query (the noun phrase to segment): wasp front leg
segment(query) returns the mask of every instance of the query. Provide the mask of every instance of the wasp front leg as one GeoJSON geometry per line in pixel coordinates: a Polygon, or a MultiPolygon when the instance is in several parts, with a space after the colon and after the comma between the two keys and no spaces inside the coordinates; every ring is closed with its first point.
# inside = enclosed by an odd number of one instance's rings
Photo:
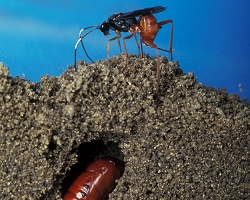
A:
{"type": "Polygon", "coordinates": [[[117,35],[115,37],[108,40],[107,51],[107,59],[109,57],[110,49],[110,42],[116,40],[117,39],[118,40],[118,44],[120,49],[120,53],[122,53],[120,42],[120,38],[121,36],[120,31],[117,30],[115,31],[117,35]]]}

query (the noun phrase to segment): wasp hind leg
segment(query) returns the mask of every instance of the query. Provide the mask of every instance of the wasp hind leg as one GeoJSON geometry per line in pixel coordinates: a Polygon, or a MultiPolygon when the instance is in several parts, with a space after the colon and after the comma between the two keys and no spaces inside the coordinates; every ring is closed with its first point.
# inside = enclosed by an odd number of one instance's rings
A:
{"type": "Polygon", "coordinates": [[[171,62],[173,60],[172,53],[173,36],[174,26],[173,21],[169,19],[170,20],[165,20],[156,24],[160,25],[158,26],[161,27],[166,24],[170,23],[172,24],[171,26],[170,41],[169,46],[169,50],[164,50],[166,49],[157,48],[160,50],[165,51],[170,53],[170,58],[171,62]]]}

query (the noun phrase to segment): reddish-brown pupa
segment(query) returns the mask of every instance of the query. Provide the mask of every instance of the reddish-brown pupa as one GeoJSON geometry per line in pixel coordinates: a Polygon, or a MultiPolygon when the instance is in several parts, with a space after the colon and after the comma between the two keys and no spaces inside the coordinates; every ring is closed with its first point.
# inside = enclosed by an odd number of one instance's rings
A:
{"type": "Polygon", "coordinates": [[[124,163],[116,158],[110,157],[105,157],[91,163],[86,169],[72,184],[63,198],[63,200],[104,200],[112,190],[115,186],[117,184],[117,180],[121,177],[124,171],[124,163]]]}

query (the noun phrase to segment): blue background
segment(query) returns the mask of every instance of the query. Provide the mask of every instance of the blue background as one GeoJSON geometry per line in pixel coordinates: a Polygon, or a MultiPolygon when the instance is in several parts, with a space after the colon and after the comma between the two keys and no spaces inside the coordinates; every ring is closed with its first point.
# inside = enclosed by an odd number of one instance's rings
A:
{"type": "MultiPolygon", "coordinates": [[[[178,0],[156,0],[152,1],[146,0],[107,1],[99,0],[94,1],[74,0],[42,0],[0,0],[0,60],[9,67],[12,76],[20,76],[33,81],[39,81],[41,76],[48,74],[55,76],[62,74],[67,69],[67,65],[73,65],[74,46],[81,28],[93,25],[99,25],[111,15],[116,12],[129,12],[135,10],[159,5],[167,7],[167,10],[156,15],[158,21],[169,19],[174,20],[175,30],[174,29],[173,58],[179,61],[184,72],[194,72],[199,81],[205,85],[217,88],[227,88],[227,93],[235,93],[250,100],[250,72],[249,68],[250,58],[250,11],[250,0],[212,0],[208,1],[194,0],[190,1],[178,0]]],[[[98,30],[88,36],[84,41],[89,54],[95,60],[106,59],[107,38],[98,30]]],[[[160,31],[155,41],[159,47],[168,48],[170,25],[166,25],[160,31]]],[[[137,53],[134,40],[128,41],[128,49],[130,53],[137,53]]],[[[110,56],[119,54],[117,43],[113,42],[111,46],[111,52],[110,56]]],[[[144,46],[145,53],[155,56],[155,50],[144,46]]],[[[77,59],[83,59],[88,61],[86,57],[79,49],[77,59]]],[[[122,33],[122,37],[128,35],[128,33],[122,33]]],[[[113,31],[109,38],[115,36],[113,31]]],[[[166,53],[161,52],[162,55],[170,56],[166,53]]]]}

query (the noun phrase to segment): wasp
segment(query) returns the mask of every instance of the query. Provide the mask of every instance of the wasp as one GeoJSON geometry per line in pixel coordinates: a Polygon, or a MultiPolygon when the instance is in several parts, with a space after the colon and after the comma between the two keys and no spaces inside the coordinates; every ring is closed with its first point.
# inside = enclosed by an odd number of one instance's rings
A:
{"type": "Polygon", "coordinates": [[[74,59],[75,69],[76,67],[76,54],[78,45],[80,42],[87,57],[93,62],[93,61],[88,54],[83,43],[83,39],[89,34],[94,31],[98,29],[106,36],[108,36],[110,29],[116,33],[116,36],[108,40],[107,51],[108,55],[110,51],[110,42],[116,40],[118,41],[118,45],[121,53],[121,46],[120,42],[121,32],[128,32],[131,34],[123,38],[124,47],[126,54],[126,67],[128,64],[128,53],[126,45],[126,40],[132,38],[134,35],[138,50],[138,54],[140,54],[140,46],[138,42],[136,36],[137,32],[140,36],[140,41],[146,45],[150,47],[155,48],[157,56],[157,72],[156,70],[157,78],[157,94],[159,90],[161,72],[160,65],[160,61],[159,56],[160,58],[159,50],[161,50],[170,53],[170,58],[172,61],[172,53],[173,35],[174,27],[173,20],[170,19],[159,22],[158,23],[154,15],[155,13],[163,12],[167,8],[160,6],[155,7],[147,8],[125,13],[117,13],[113,14],[99,26],[92,26],[81,29],[79,33],[79,38],[75,46],[74,59]],[[157,34],[162,27],[163,26],[170,23],[171,25],[170,40],[169,44],[169,48],[168,50],[160,48],[154,43],[154,39],[156,38],[157,34]],[[91,29],[88,33],[83,34],[86,29],[91,29]]]}

